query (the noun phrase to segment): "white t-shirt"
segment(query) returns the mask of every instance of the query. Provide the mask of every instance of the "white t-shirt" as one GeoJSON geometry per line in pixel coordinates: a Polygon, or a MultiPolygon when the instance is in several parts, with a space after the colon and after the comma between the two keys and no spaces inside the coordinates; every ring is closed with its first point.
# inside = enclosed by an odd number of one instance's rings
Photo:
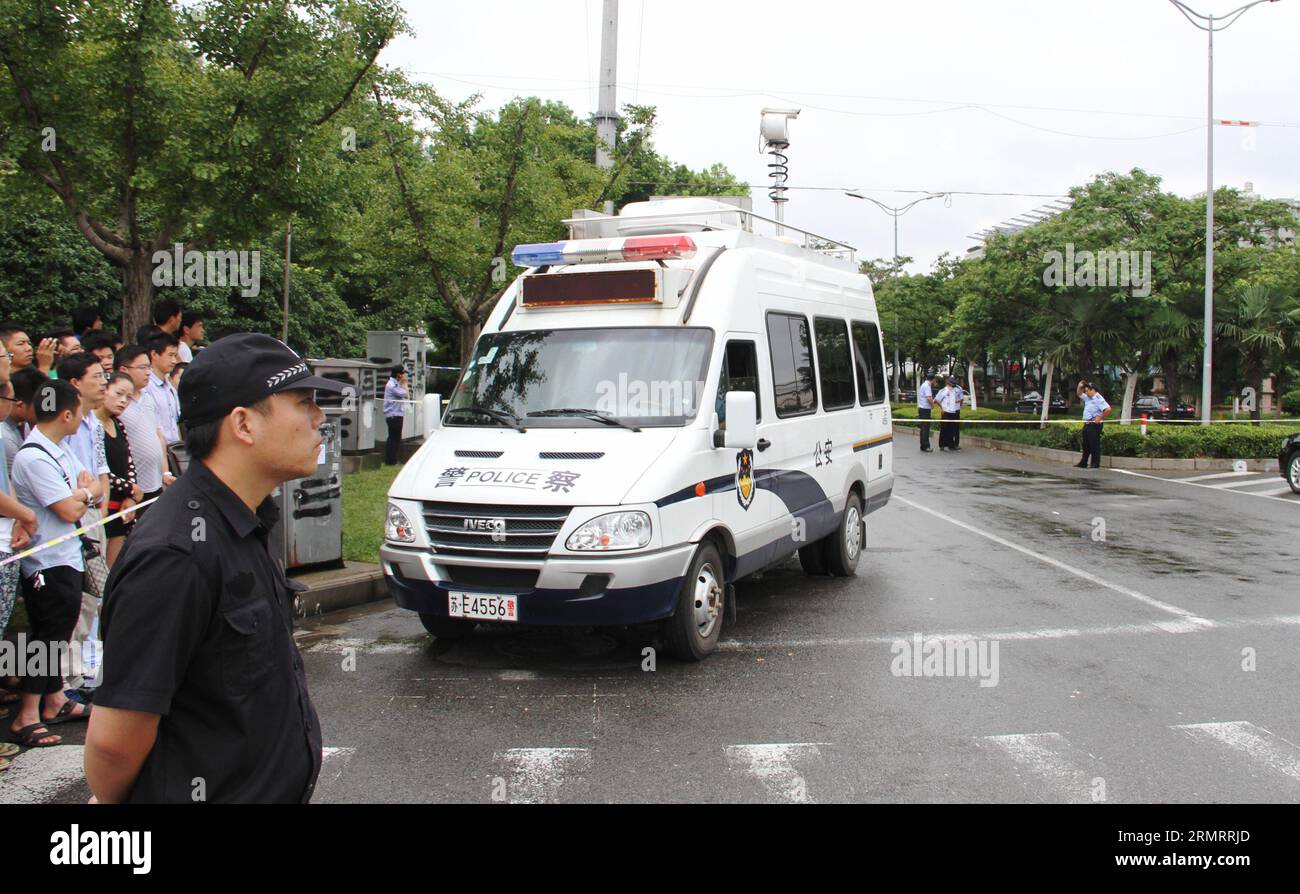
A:
{"type": "Polygon", "coordinates": [[[190,347],[182,340],[178,346],[178,350],[179,362],[189,364],[193,359],[193,355],[190,347]]]}

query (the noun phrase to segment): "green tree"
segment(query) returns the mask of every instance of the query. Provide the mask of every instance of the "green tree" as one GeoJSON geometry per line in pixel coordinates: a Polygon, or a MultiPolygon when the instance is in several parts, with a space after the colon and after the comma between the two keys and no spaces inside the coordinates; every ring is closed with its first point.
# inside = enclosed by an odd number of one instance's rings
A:
{"type": "Polygon", "coordinates": [[[340,134],[328,126],[372,77],[378,52],[405,26],[396,0],[349,0],[278,3],[265,0],[215,0],[186,6],[161,0],[0,0],[0,58],[8,75],[7,89],[0,93],[0,152],[36,183],[53,191],[84,238],[121,272],[124,293],[123,324],[128,331],[147,321],[153,290],[154,252],[181,242],[185,249],[244,246],[295,213],[310,213],[326,199],[333,172],[331,148],[340,134]]]}

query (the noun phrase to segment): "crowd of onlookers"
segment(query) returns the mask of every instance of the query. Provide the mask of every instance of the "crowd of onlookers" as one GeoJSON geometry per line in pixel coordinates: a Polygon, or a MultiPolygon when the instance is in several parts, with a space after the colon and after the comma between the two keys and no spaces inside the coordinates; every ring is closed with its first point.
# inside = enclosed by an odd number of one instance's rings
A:
{"type": "MultiPolygon", "coordinates": [[[[4,453],[0,482],[0,634],[3,640],[20,597],[27,613],[27,642],[64,643],[85,662],[53,665],[19,677],[0,677],[0,719],[9,738],[26,747],[54,746],[62,740],[49,729],[54,724],[85,719],[92,710],[99,604],[107,575],[135,524],[180,472],[177,452],[180,447],[178,382],[204,338],[203,314],[182,311],[174,300],[155,303],[152,323],[127,336],[106,330],[96,308],[77,308],[70,327],[40,334],[15,321],[0,322],[0,431],[4,453]],[[12,562],[14,556],[59,538],[64,539],[12,562]]],[[[5,769],[17,745],[1,743],[0,770],[5,769]]]]}

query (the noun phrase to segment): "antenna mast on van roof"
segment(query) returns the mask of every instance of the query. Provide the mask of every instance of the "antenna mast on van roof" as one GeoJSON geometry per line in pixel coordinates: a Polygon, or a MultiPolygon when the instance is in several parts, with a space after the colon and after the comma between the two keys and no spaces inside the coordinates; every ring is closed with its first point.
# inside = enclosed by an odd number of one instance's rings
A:
{"type": "Polygon", "coordinates": [[[789,120],[799,117],[800,109],[786,109],[764,108],[762,112],[760,132],[763,143],[761,151],[772,156],[773,160],[768,163],[769,175],[773,182],[769,197],[774,203],[778,237],[784,234],[784,204],[789,201],[785,194],[787,190],[785,184],[788,178],[788,159],[784,152],[789,147],[789,120]]]}

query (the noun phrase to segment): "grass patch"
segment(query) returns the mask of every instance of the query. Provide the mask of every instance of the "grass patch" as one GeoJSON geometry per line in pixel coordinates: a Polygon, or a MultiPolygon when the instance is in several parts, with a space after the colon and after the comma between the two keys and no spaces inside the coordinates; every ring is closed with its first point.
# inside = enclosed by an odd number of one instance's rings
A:
{"type": "Polygon", "coordinates": [[[342,490],[343,536],[343,557],[347,561],[379,563],[379,548],[383,544],[388,491],[401,466],[382,466],[378,469],[361,471],[344,476],[342,490]]]}

